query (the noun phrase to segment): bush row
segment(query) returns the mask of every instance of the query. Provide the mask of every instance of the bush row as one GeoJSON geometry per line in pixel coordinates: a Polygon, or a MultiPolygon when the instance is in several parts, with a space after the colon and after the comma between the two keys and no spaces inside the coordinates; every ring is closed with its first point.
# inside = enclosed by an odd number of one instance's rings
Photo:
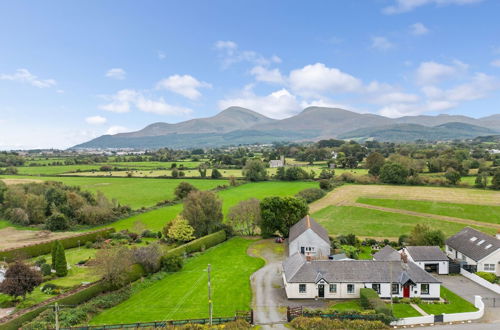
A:
{"type": "Polygon", "coordinates": [[[207,235],[175,248],[166,252],[162,259],[163,260],[170,257],[175,256],[181,256],[185,254],[202,251],[209,248],[219,244],[225,241],[227,237],[226,232],[223,230],[212,234],[207,235]]]}
{"type": "MultiPolygon", "coordinates": [[[[50,240],[35,244],[0,251],[0,259],[7,262],[11,262],[18,258],[23,258],[25,257],[30,258],[50,253],[52,248],[52,244],[55,239],[50,240]]],[[[88,241],[94,242],[99,238],[107,238],[111,233],[115,232],[115,228],[105,228],[102,229],[65,238],[58,239],[64,247],[66,249],[82,246],[88,241]]]]}
{"type": "Polygon", "coordinates": [[[293,329],[300,330],[308,330],[312,329],[316,330],[347,329],[365,330],[382,329],[388,329],[389,327],[381,321],[353,320],[342,320],[325,318],[317,317],[296,317],[290,324],[293,329]]]}
{"type": "Polygon", "coordinates": [[[360,291],[360,303],[363,308],[368,309],[373,309],[377,313],[381,313],[392,317],[392,312],[388,305],[380,299],[377,293],[373,289],[369,288],[362,288],[360,291]]]}

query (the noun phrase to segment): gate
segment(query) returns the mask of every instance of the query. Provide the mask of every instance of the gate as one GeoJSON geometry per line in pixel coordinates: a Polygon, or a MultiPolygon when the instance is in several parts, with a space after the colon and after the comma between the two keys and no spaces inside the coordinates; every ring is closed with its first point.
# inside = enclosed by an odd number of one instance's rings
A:
{"type": "Polygon", "coordinates": [[[500,307],[500,298],[489,297],[485,297],[481,299],[483,300],[483,302],[486,307],[500,307]]]}
{"type": "Polygon", "coordinates": [[[301,307],[287,307],[287,321],[290,322],[295,318],[303,315],[303,308],[301,307]]]}
{"type": "Polygon", "coordinates": [[[449,273],[452,274],[459,274],[460,272],[460,263],[458,263],[450,261],[449,264],[449,273]]]}
{"type": "Polygon", "coordinates": [[[434,315],[434,323],[442,322],[440,323],[442,323],[444,319],[444,315],[442,314],[438,315],[434,315]]]}

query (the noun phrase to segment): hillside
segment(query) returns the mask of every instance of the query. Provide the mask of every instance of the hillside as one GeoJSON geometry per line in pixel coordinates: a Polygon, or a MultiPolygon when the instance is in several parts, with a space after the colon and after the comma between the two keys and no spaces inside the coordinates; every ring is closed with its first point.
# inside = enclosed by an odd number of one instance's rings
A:
{"type": "Polygon", "coordinates": [[[500,132],[500,114],[478,119],[464,116],[441,115],[437,116],[408,116],[395,119],[373,114],[363,114],[338,108],[310,107],[294,116],[280,120],[272,119],[251,110],[239,107],[230,107],[212,117],[194,119],[174,124],[160,122],[152,124],[138,131],[113,135],[105,135],[78,145],[72,148],[152,148],[169,147],[173,148],[216,147],[231,145],[299,141],[310,141],[327,138],[374,139],[388,141],[411,141],[419,139],[432,140],[446,140],[472,138],[484,135],[493,135],[500,132]]]}

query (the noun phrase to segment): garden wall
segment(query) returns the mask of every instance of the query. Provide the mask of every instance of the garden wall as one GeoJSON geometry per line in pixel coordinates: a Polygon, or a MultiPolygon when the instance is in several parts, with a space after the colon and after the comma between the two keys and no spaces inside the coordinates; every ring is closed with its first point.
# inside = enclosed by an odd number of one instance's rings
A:
{"type": "Polygon", "coordinates": [[[500,285],[496,284],[494,284],[482,278],[481,277],[469,272],[461,267],[460,272],[460,274],[467,278],[484,287],[497,293],[498,294],[500,294],[500,285]]]}
{"type": "Polygon", "coordinates": [[[88,241],[96,241],[98,237],[107,238],[111,233],[115,232],[115,228],[106,228],[74,235],[69,237],[57,239],[52,239],[38,243],[23,246],[15,248],[0,250],[0,260],[4,260],[7,262],[11,262],[20,257],[32,258],[40,255],[49,254],[52,248],[52,243],[56,240],[61,242],[65,249],[83,246],[88,241]]]}

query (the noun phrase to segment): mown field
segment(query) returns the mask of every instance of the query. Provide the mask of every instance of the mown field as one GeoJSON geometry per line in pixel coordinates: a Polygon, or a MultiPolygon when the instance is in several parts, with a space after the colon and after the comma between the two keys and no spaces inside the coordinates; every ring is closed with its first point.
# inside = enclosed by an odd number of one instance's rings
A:
{"type": "MultiPolygon", "coordinates": [[[[228,183],[226,180],[192,179],[157,179],[135,178],[104,178],[82,177],[36,177],[36,180],[47,181],[58,181],[71,186],[79,186],[83,190],[94,192],[100,191],[106,195],[109,199],[115,199],[120,203],[124,205],[128,205],[135,209],[152,206],[161,201],[174,199],[174,191],[178,184],[183,181],[189,182],[201,190],[207,190],[212,189],[220,185],[224,185],[228,183]]],[[[1,176],[0,178],[13,179],[21,179],[19,178],[33,179],[32,177],[10,176],[1,176]]]]}
{"type": "Polygon", "coordinates": [[[170,274],[161,280],[146,288],[133,294],[130,299],[98,315],[90,322],[92,325],[157,321],[175,319],[208,318],[207,265],[211,265],[213,308],[213,316],[232,316],[239,310],[249,310],[252,297],[250,282],[250,275],[265,264],[264,260],[248,256],[246,252],[253,240],[241,238],[234,238],[210,249],[199,255],[186,260],[184,267],[180,272],[170,274]]]}
{"type": "Polygon", "coordinates": [[[470,204],[449,203],[433,201],[407,200],[403,199],[389,199],[367,198],[360,197],[357,201],[359,203],[370,205],[380,206],[395,209],[407,210],[416,212],[453,217],[500,224],[500,206],[495,206],[493,205],[485,207],[484,205],[470,204]]]}
{"type": "MultiPolygon", "coordinates": [[[[466,225],[459,223],[449,222],[436,219],[382,211],[353,206],[329,206],[311,215],[332,234],[336,235],[353,233],[360,236],[378,237],[385,238],[387,237],[396,238],[403,234],[409,234],[416,224],[425,224],[434,229],[440,229],[448,236],[452,235],[461,230],[466,225]]],[[[493,228],[471,226],[482,231],[493,234],[497,231],[493,228]]]]}

